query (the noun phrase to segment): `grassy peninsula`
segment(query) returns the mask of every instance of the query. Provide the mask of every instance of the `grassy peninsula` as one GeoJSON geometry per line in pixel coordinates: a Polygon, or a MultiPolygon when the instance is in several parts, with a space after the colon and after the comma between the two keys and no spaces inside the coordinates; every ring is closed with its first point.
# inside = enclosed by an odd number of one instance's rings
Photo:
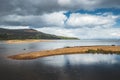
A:
{"type": "Polygon", "coordinates": [[[35,52],[27,53],[23,53],[16,55],[9,56],[8,58],[19,60],[29,60],[38,58],[48,56],[58,55],[71,54],[77,54],[92,53],[100,53],[107,54],[111,54],[115,53],[116,54],[120,54],[120,46],[79,46],[77,47],[68,47],[52,50],[48,50],[35,52]]]}

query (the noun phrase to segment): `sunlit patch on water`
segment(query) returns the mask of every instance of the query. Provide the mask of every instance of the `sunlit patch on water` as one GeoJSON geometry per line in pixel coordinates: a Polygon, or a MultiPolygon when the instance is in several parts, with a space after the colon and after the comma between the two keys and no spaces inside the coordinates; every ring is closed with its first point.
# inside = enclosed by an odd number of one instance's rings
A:
{"type": "Polygon", "coordinates": [[[120,56],[115,54],[106,54],[108,55],[104,54],[75,54],[71,55],[65,55],[53,56],[42,58],[43,65],[44,64],[51,66],[62,67],[67,65],[65,64],[70,65],[81,65],[81,64],[85,65],[100,64],[108,64],[109,65],[116,64],[120,63],[119,60],[120,62],[120,56]]]}

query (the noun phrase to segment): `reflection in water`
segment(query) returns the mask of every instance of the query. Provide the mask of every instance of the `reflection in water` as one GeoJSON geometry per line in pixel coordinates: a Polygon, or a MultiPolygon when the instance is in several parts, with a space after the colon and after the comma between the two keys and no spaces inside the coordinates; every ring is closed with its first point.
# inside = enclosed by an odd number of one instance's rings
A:
{"type": "Polygon", "coordinates": [[[115,54],[111,55],[111,54],[106,55],[104,54],[75,54],[73,55],[65,55],[55,56],[47,57],[39,59],[38,60],[44,65],[48,65],[46,66],[57,68],[57,69],[59,72],[60,73],[58,73],[60,77],[59,76],[60,80],[111,80],[120,79],[120,75],[119,77],[120,71],[120,56],[115,54]],[[60,71],[59,70],[60,68],[60,71]]]}
{"type": "Polygon", "coordinates": [[[45,64],[51,66],[63,67],[67,65],[69,66],[72,65],[78,65],[82,64],[86,65],[97,64],[113,64],[120,63],[120,56],[119,56],[115,54],[106,54],[108,55],[102,54],[75,54],[71,55],[62,55],[55,57],[57,56],[44,57],[46,58],[41,59],[44,65],[45,64]]]}
{"type": "Polygon", "coordinates": [[[35,43],[17,44],[5,44],[4,42],[0,43],[0,80],[120,80],[120,55],[118,55],[112,54],[114,55],[108,54],[109,55],[101,54],[81,54],[67,55],[53,56],[41,58],[33,60],[20,60],[22,61],[17,60],[13,60],[6,58],[9,55],[14,55],[19,53],[35,51],[42,50],[59,48],[67,46],[77,46],[96,45],[112,45],[110,44],[120,45],[120,41],[114,40],[107,40],[103,41],[95,40],[71,40],[67,41],[61,40],[62,41],[50,42],[39,42],[35,43]],[[25,48],[26,50],[23,49],[25,48]]]}
{"type": "Polygon", "coordinates": [[[120,78],[119,73],[120,75],[120,56],[118,55],[112,54],[114,55],[107,54],[109,55],[99,54],[76,54],[74,55],[66,55],[54,56],[46,57],[38,59],[32,60],[25,60],[21,61],[17,60],[9,60],[5,62],[6,61],[0,61],[0,80],[119,80],[120,78]]]}

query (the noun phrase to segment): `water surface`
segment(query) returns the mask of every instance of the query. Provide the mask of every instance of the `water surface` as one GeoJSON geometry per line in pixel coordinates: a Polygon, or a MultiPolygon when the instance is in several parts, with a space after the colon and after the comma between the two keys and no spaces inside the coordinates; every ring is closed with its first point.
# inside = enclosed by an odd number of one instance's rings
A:
{"type": "Polygon", "coordinates": [[[105,55],[106,54],[77,54],[77,53],[73,55],[62,55],[45,57],[33,60],[21,60],[23,61],[16,60],[12,60],[7,58],[8,55],[19,54],[19,53],[36,51],[43,50],[53,49],[60,48],[67,46],[82,46],[101,45],[120,45],[120,41],[118,40],[66,40],[58,40],[60,41],[50,42],[37,42],[33,43],[15,44],[7,44],[3,42],[0,42],[0,80],[120,80],[120,55],[112,54],[113,55],[109,54],[105,55]]]}

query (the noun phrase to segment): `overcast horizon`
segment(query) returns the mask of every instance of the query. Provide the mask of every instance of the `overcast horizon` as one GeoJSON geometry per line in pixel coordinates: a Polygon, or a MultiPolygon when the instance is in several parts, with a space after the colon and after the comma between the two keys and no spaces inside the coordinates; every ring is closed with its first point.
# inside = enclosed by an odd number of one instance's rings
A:
{"type": "Polygon", "coordinates": [[[118,0],[33,0],[0,0],[0,28],[15,29],[28,29],[30,28],[47,33],[52,34],[63,36],[73,37],[77,37],[81,39],[109,39],[120,39],[120,1],[118,0]]]}

